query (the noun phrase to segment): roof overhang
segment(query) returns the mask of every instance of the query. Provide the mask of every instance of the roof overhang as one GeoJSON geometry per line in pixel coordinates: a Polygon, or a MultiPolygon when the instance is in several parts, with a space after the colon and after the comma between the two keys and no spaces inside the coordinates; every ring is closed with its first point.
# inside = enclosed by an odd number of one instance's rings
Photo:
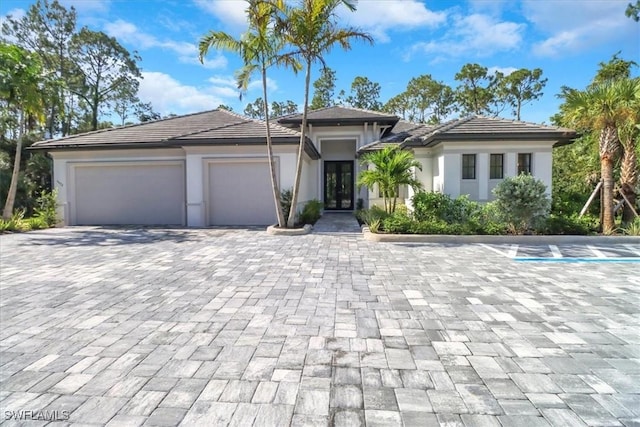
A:
{"type": "MultiPolygon", "coordinates": [[[[78,144],[53,144],[53,142],[29,147],[26,149],[36,151],[69,151],[92,150],[115,150],[171,148],[179,148],[183,146],[205,146],[209,147],[226,146],[253,146],[266,145],[266,138],[235,138],[222,140],[212,139],[175,139],[156,142],[106,143],[78,144]]],[[[295,145],[299,144],[299,139],[294,137],[290,138],[284,137],[273,137],[271,142],[275,145],[295,145]]],[[[314,160],[321,157],[319,152],[307,137],[305,144],[305,152],[314,160]]]]}

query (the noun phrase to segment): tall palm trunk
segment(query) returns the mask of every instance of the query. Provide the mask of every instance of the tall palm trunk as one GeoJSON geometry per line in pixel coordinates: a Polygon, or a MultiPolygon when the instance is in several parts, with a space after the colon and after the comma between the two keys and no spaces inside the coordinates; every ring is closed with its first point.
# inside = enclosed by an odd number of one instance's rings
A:
{"type": "Polygon", "coordinates": [[[265,119],[266,129],[266,136],[268,159],[270,170],[272,188],[278,223],[279,227],[285,227],[285,221],[281,203],[279,185],[278,185],[271,138],[269,118],[267,91],[267,83],[266,68],[262,66],[262,78],[264,102],[263,110],[265,119]]]}
{"type": "Polygon", "coordinates": [[[603,180],[603,194],[602,198],[603,214],[602,226],[604,234],[611,234],[614,229],[614,212],[613,191],[614,187],[613,170],[614,159],[618,148],[618,140],[616,128],[612,126],[608,126],[603,128],[600,134],[600,148],[601,170],[601,176],[603,180]]]}
{"type": "MultiPolygon", "coordinates": [[[[620,181],[621,183],[621,191],[633,207],[635,208],[636,205],[637,195],[635,191],[638,181],[638,165],[633,136],[623,139],[623,155],[622,160],[620,181]]],[[[625,203],[624,207],[622,220],[623,224],[627,224],[634,220],[635,216],[630,206],[625,203]]]]}
{"type": "Polygon", "coordinates": [[[12,174],[9,188],[3,211],[2,218],[6,220],[10,219],[13,213],[19,177],[22,149],[22,137],[24,134],[24,113],[20,113],[21,117],[19,127],[20,131],[18,132],[16,150],[12,174]]]}
{"type": "Polygon", "coordinates": [[[308,105],[310,81],[311,64],[311,60],[307,59],[306,63],[305,86],[305,91],[303,113],[301,128],[301,134],[300,143],[298,148],[298,152],[296,168],[296,172],[292,194],[291,207],[286,227],[293,228],[295,224],[295,220],[297,213],[297,203],[301,177],[303,162],[303,156],[306,139],[307,118],[308,112],[308,105]]]}

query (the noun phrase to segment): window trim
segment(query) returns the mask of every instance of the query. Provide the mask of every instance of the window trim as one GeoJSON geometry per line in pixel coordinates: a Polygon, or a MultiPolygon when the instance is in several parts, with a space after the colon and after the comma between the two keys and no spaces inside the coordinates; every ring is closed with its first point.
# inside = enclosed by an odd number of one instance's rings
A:
{"type": "Polygon", "coordinates": [[[462,154],[461,161],[461,180],[477,180],[477,154],[473,153],[468,153],[466,154],[462,154]],[[472,165],[465,165],[465,159],[473,159],[472,165]],[[472,177],[468,177],[464,172],[468,171],[472,171],[472,177]]]}
{"type": "Polygon", "coordinates": [[[516,160],[516,169],[517,175],[519,175],[523,173],[529,174],[533,174],[533,153],[529,152],[524,152],[522,153],[517,153],[516,160]],[[521,168],[520,156],[527,156],[528,160],[528,168],[521,168]]]}
{"type": "Polygon", "coordinates": [[[504,179],[504,160],[505,156],[504,153],[489,153],[489,180],[499,180],[504,179]],[[494,156],[500,156],[499,171],[499,177],[494,177],[493,174],[494,170],[497,171],[498,166],[493,164],[494,156]]]}

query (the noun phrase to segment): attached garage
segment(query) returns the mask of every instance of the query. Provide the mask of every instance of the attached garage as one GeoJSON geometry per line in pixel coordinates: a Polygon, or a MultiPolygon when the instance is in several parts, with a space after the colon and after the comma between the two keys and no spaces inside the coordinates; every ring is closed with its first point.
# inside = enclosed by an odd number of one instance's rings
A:
{"type": "Polygon", "coordinates": [[[185,179],[184,162],[180,161],[168,162],[151,161],[147,162],[125,162],[79,163],[70,165],[73,194],[70,205],[72,225],[185,225],[185,179]]]}
{"type": "MultiPolygon", "coordinates": [[[[47,151],[53,160],[53,179],[57,193],[57,216],[64,225],[173,225],[194,227],[219,226],[270,225],[276,223],[276,217],[267,154],[265,122],[244,117],[222,109],[90,132],[37,142],[29,149],[47,151]]],[[[270,131],[279,179],[288,188],[292,187],[300,138],[298,131],[270,122],[270,131]]],[[[308,137],[304,146],[307,159],[317,160],[321,155],[308,137]]]]}
{"type": "Polygon", "coordinates": [[[276,223],[276,219],[269,167],[267,159],[227,159],[208,162],[208,224],[217,226],[232,225],[270,225],[276,223]]]}

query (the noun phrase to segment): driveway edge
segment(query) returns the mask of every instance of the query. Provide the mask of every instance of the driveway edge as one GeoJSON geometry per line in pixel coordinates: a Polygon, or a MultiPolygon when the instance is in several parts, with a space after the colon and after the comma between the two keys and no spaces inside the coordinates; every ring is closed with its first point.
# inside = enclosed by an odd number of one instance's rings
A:
{"type": "Polygon", "coordinates": [[[362,226],[362,232],[365,240],[374,242],[403,243],[447,243],[466,244],[473,243],[504,244],[567,244],[574,243],[578,244],[625,243],[640,243],[640,237],[634,236],[591,236],[569,235],[494,235],[429,235],[407,234],[384,234],[372,233],[368,226],[362,226]]]}

